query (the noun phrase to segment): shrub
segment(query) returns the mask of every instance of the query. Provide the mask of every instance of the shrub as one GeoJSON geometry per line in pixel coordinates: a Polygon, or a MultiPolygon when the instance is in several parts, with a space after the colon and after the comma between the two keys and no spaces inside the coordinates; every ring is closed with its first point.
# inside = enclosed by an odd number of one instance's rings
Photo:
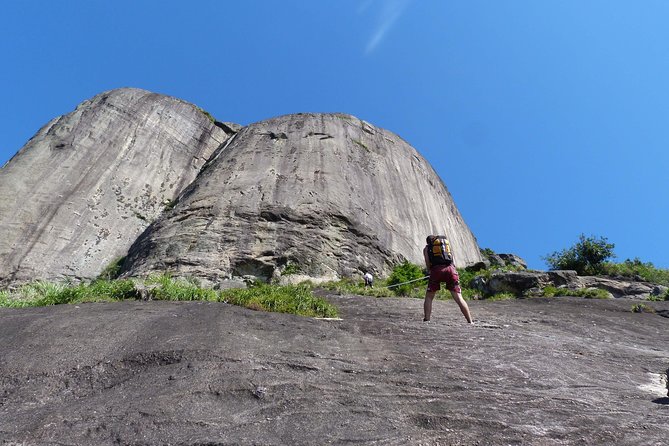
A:
{"type": "Polygon", "coordinates": [[[493,270],[487,269],[476,271],[469,271],[464,268],[458,270],[459,279],[462,292],[462,296],[466,299],[472,299],[476,298],[483,297],[481,291],[477,289],[472,286],[473,281],[478,277],[483,277],[487,279],[491,276],[493,270]]]}
{"type": "Polygon", "coordinates": [[[409,295],[413,288],[424,283],[419,281],[397,286],[394,286],[400,284],[422,278],[425,276],[424,272],[419,266],[406,261],[401,264],[396,266],[393,270],[387,281],[388,286],[393,286],[393,288],[391,288],[395,294],[405,296],[409,295]]]}
{"type": "Polygon", "coordinates": [[[480,251],[483,257],[488,258],[496,254],[491,248],[481,248],[480,251]]]}
{"type": "Polygon", "coordinates": [[[592,275],[601,274],[604,270],[603,264],[606,260],[615,256],[613,252],[614,244],[608,243],[606,237],[587,237],[581,234],[577,243],[571,247],[561,251],[557,251],[543,258],[552,270],[574,270],[581,275],[592,275]]]}

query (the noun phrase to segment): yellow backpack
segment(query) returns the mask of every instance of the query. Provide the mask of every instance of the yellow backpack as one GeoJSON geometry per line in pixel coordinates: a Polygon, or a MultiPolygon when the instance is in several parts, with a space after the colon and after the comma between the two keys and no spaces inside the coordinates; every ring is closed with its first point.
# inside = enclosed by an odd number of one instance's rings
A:
{"type": "Polygon", "coordinates": [[[432,265],[448,265],[452,264],[453,260],[450,244],[447,238],[442,235],[432,235],[427,237],[427,247],[429,259],[432,265]]]}

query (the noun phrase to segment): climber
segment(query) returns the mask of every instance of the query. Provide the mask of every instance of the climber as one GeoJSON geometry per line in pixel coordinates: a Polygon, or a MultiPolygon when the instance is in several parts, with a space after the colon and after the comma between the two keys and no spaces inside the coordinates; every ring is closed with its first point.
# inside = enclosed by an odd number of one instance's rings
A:
{"type": "Polygon", "coordinates": [[[444,282],[468,323],[472,324],[472,319],[468,305],[461,295],[461,289],[459,285],[459,276],[454,264],[454,260],[451,251],[449,242],[445,236],[439,236],[431,235],[426,238],[426,245],[423,251],[424,258],[427,269],[429,272],[429,280],[425,296],[424,305],[424,321],[429,323],[431,316],[433,299],[437,291],[440,290],[440,283],[444,282]]]}
{"type": "Polygon", "coordinates": [[[371,273],[367,272],[363,275],[363,278],[365,283],[365,287],[373,287],[373,277],[371,273]]]}

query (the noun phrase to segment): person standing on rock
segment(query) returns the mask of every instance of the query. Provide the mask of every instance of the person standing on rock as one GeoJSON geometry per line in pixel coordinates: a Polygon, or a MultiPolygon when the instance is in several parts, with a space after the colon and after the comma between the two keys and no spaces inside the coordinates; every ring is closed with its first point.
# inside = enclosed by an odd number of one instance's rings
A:
{"type": "Polygon", "coordinates": [[[472,319],[468,305],[461,295],[461,289],[459,283],[459,276],[454,264],[449,241],[443,236],[429,235],[426,239],[426,245],[423,251],[426,266],[429,273],[429,280],[425,296],[424,305],[424,321],[430,321],[432,309],[432,302],[437,291],[440,290],[440,284],[444,282],[468,323],[472,324],[472,319]]]}

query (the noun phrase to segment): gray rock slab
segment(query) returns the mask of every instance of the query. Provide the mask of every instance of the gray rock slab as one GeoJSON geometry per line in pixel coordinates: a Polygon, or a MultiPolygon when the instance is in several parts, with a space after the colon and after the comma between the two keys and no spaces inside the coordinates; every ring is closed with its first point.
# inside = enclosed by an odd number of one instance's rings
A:
{"type": "Polygon", "coordinates": [[[629,301],[567,298],[469,302],[476,324],[468,327],[453,301],[435,301],[432,323],[423,324],[421,299],[386,299],[330,294],[327,298],[341,309],[342,321],[327,321],[251,311],[220,303],[128,302],[0,311],[0,440],[7,444],[162,444],[309,445],[314,444],[453,445],[576,445],[580,444],[663,445],[669,437],[669,399],[662,377],[669,367],[669,319],[658,314],[669,314],[669,302],[648,302],[658,313],[631,313],[629,301]]]}
{"type": "Polygon", "coordinates": [[[55,119],[42,128],[0,171],[0,282],[5,284],[44,279],[85,279],[97,276],[103,268],[115,259],[126,254],[128,248],[144,230],[196,176],[200,168],[216,148],[228,139],[228,133],[214,123],[198,108],[181,100],[137,89],[126,88],[103,93],[81,104],[73,112],[55,119]]]}
{"type": "Polygon", "coordinates": [[[596,288],[603,289],[607,291],[617,298],[629,298],[646,299],[657,294],[657,285],[651,283],[625,280],[614,279],[606,277],[588,276],[583,276],[578,278],[584,287],[596,288]]]}
{"type": "Polygon", "coordinates": [[[388,274],[393,265],[404,259],[422,265],[422,251],[427,234],[446,234],[450,239],[457,264],[462,266],[482,260],[476,240],[460,214],[442,180],[418,152],[398,136],[352,116],[340,114],[299,114],[279,117],[247,126],[213,155],[193,184],[185,191],[172,211],[162,217],[145,232],[131,248],[126,267],[126,275],[141,276],[158,271],[168,271],[175,275],[197,277],[216,283],[222,278],[251,275],[264,279],[275,278],[287,264],[299,265],[299,273],[316,278],[336,278],[370,271],[376,276],[388,274]]]}

